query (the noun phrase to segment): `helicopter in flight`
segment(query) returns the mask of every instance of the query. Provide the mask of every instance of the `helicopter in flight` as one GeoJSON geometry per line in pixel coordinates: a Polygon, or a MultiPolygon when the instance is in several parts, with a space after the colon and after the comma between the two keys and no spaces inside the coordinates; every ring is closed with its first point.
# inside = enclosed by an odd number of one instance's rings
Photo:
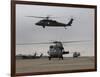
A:
{"type": "Polygon", "coordinates": [[[62,23],[57,21],[53,19],[49,19],[51,18],[55,18],[56,17],[45,16],[47,17],[37,16],[27,16],[27,17],[40,18],[44,18],[36,23],[35,24],[35,25],[42,26],[44,29],[46,26],[51,27],[64,27],[66,30],[66,27],[71,26],[72,26],[73,20],[75,19],[71,18],[68,23],[64,24],[66,23],[62,23]]]}
{"type": "MultiPolygon", "coordinates": [[[[48,59],[51,60],[51,58],[58,58],[63,60],[63,55],[68,54],[69,54],[69,51],[65,51],[64,48],[63,43],[73,43],[82,42],[86,42],[86,39],[85,41],[83,40],[79,41],[63,41],[65,42],[57,41],[49,42],[35,43],[30,43],[16,44],[17,45],[26,45],[39,44],[54,44],[49,46],[49,50],[47,51],[48,55],[48,59]]],[[[78,52],[74,52],[73,54],[73,58],[76,58],[80,56],[80,53],[78,52]]]]}

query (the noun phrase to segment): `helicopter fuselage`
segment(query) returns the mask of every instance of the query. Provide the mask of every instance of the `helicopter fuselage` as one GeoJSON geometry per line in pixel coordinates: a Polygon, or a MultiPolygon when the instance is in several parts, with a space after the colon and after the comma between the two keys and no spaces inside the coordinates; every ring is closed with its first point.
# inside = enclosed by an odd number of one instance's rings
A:
{"type": "Polygon", "coordinates": [[[36,25],[41,26],[44,28],[46,27],[44,26],[53,27],[62,27],[71,26],[73,19],[70,20],[68,24],[65,24],[54,20],[50,20],[49,18],[49,20],[45,19],[41,20],[40,21],[36,23],[36,25]]]}
{"type": "Polygon", "coordinates": [[[48,54],[49,56],[49,60],[51,60],[51,58],[60,58],[58,59],[62,58],[63,60],[63,54],[69,54],[69,51],[66,52],[65,53],[64,48],[61,42],[56,42],[55,45],[51,45],[49,48],[48,54]]]}

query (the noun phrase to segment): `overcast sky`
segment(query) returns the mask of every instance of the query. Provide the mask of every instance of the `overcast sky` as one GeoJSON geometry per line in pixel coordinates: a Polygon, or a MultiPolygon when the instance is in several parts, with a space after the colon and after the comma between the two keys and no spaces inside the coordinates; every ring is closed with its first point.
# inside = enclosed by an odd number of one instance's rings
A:
{"type": "MultiPolygon", "coordinates": [[[[52,40],[65,41],[71,41],[86,40],[90,40],[89,42],[73,43],[69,44],[64,44],[64,46],[65,50],[69,50],[71,52],[77,51],[82,53],[83,56],[93,56],[94,54],[94,45],[93,47],[94,39],[94,9],[82,8],[63,7],[46,6],[34,5],[27,5],[17,4],[16,7],[16,42],[17,44],[30,43],[47,42],[51,42],[52,40]],[[52,17],[59,17],[57,18],[52,18],[52,19],[62,23],[68,23],[71,17],[75,19],[74,20],[71,27],[67,27],[66,31],[64,27],[58,27],[60,28],[54,27],[49,27],[43,28],[40,26],[34,24],[43,19],[38,18],[34,18],[28,17],[26,16],[44,16],[44,17],[48,16],[48,15],[52,17]]],[[[34,52],[37,52],[38,54],[43,53],[46,55],[49,48],[49,47],[51,44],[44,45],[43,44],[39,45],[16,45],[16,54],[34,54],[34,52]]]]}

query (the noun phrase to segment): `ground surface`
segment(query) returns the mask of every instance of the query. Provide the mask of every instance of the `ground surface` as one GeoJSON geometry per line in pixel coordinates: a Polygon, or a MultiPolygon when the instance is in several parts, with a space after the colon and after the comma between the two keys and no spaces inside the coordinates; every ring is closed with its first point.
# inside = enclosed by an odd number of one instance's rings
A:
{"type": "Polygon", "coordinates": [[[63,59],[65,60],[59,60],[58,58],[54,59],[53,58],[50,62],[48,59],[49,58],[34,59],[17,59],[16,62],[16,73],[23,73],[36,72],[40,72],[55,71],[62,71],[66,70],[66,71],[70,70],[74,70],[87,69],[93,69],[94,67],[94,58],[92,57],[84,57],[74,58],[74,59],[70,57],[66,57],[66,58],[63,59]]]}

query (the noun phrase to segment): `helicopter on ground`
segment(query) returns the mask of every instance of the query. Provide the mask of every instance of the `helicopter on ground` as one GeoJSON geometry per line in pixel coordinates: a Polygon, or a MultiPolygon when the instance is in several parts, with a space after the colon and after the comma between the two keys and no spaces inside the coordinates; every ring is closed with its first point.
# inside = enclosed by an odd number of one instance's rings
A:
{"type": "MultiPolygon", "coordinates": [[[[79,41],[67,41],[63,42],[59,41],[48,42],[36,43],[31,43],[17,44],[18,45],[26,45],[39,44],[54,44],[49,46],[49,50],[47,52],[49,56],[48,57],[49,60],[51,60],[51,58],[58,58],[63,60],[63,55],[65,54],[69,54],[69,51],[65,51],[64,48],[63,43],[73,43],[82,42],[86,42],[86,40],[84,41],[85,40],[81,41],[83,40],[79,41]]],[[[74,52],[73,54],[73,58],[76,58],[80,56],[80,53],[78,52],[74,52]]]]}
{"type": "Polygon", "coordinates": [[[19,54],[16,55],[16,59],[21,59],[19,58],[24,59],[38,59],[42,57],[43,55],[43,53],[42,53],[39,55],[38,56],[36,52],[32,55],[19,54]]]}
{"type": "Polygon", "coordinates": [[[52,42],[56,45],[51,45],[49,48],[48,55],[50,56],[48,57],[50,61],[51,59],[52,58],[59,58],[60,59],[61,57],[63,61],[63,55],[65,54],[69,54],[69,51],[64,51],[64,48],[62,42],[58,41],[57,41],[52,42]]]}
{"type": "Polygon", "coordinates": [[[62,23],[57,21],[53,19],[49,19],[51,18],[55,18],[54,17],[46,16],[47,17],[37,16],[27,16],[27,17],[40,18],[44,18],[36,23],[35,24],[35,25],[42,26],[44,29],[46,26],[51,27],[64,27],[66,30],[66,27],[71,26],[72,26],[73,20],[75,19],[71,18],[68,23],[64,24],[66,23],[62,23]]]}

